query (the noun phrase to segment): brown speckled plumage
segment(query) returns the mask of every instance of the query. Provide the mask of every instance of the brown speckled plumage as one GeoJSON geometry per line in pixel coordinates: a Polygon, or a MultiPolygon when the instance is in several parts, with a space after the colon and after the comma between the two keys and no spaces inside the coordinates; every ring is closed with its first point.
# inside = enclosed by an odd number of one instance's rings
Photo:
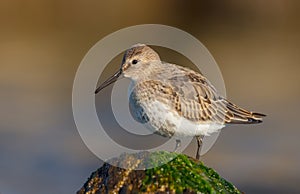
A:
{"type": "MultiPolygon", "coordinates": [[[[198,152],[202,141],[202,137],[217,131],[225,126],[225,124],[243,124],[260,123],[265,115],[245,110],[230,102],[219,94],[209,80],[200,73],[194,71],[188,68],[160,61],[159,55],[151,48],[143,44],[136,44],[125,52],[120,70],[112,77],[101,85],[96,91],[96,93],[114,81],[121,75],[132,80],[131,88],[129,90],[131,112],[135,119],[142,123],[149,123],[155,133],[170,137],[175,134],[191,136],[196,136],[198,143],[198,152]]],[[[199,158],[199,152],[195,158],[199,158]]]]}
{"type": "MultiPolygon", "coordinates": [[[[143,45],[139,45],[128,50],[124,56],[123,62],[138,58],[144,58],[145,61],[141,61],[143,68],[138,70],[143,72],[132,71],[135,73],[140,75],[137,83],[133,91],[135,100],[141,101],[145,101],[157,100],[170,106],[182,116],[189,120],[199,123],[210,122],[216,122],[221,124],[228,123],[256,123],[261,122],[263,114],[255,113],[245,110],[233,104],[218,94],[216,90],[208,80],[201,74],[190,69],[172,64],[161,62],[157,53],[147,46],[143,45]],[[147,57],[151,55],[151,60],[147,57]]],[[[132,73],[130,71],[129,76],[130,77],[132,73]]]]}

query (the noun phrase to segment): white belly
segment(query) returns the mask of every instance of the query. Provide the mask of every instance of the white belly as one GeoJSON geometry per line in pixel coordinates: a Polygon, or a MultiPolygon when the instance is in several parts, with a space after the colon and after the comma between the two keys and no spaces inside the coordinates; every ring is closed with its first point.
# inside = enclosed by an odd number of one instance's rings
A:
{"type": "MultiPolygon", "coordinates": [[[[177,112],[171,109],[171,107],[159,101],[154,101],[146,104],[141,103],[140,105],[143,110],[143,114],[147,114],[148,120],[147,124],[151,131],[155,131],[163,135],[169,136],[173,135],[178,136],[190,136],[203,135],[208,136],[213,133],[218,131],[226,125],[215,123],[196,123],[189,120],[185,118],[180,116],[177,112]]],[[[136,110],[131,110],[134,111],[136,110]]]]}

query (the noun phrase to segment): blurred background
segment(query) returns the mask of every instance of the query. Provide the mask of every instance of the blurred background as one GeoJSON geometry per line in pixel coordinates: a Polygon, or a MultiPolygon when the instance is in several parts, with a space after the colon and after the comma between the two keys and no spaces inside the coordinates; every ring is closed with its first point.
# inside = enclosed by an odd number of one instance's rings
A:
{"type": "MultiPolygon", "coordinates": [[[[300,133],[298,121],[300,102],[300,21],[300,2],[296,0],[254,0],[200,1],[194,2],[167,0],[163,1],[104,1],[14,0],[0,0],[0,162],[0,194],[59,193],[73,193],[81,187],[92,171],[96,170],[103,163],[91,153],[80,138],[72,117],[71,97],[73,80],[77,69],[83,57],[92,46],[103,37],[119,29],[133,25],[151,23],[170,25],[188,32],[200,40],[208,49],[216,60],[222,72],[227,90],[227,97],[235,103],[252,110],[262,112],[268,115],[263,124],[247,126],[238,125],[227,127],[221,134],[214,146],[203,158],[205,164],[216,169],[222,176],[235,184],[238,188],[246,193],[300,193],[299,183],[300,179],[300,133]]],[[[194,144],[189,146],[185,152],[194,154],[194,144]]]]}

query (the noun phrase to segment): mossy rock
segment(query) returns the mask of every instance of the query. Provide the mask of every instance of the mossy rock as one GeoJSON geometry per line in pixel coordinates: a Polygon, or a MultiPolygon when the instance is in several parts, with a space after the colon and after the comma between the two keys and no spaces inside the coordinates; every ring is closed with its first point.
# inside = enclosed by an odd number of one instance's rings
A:
{"type": "Polygon", "coordinates": [[[81,189],[76,194],[89,194],[112,193],[195,193],[241,193],[237,188],[217,174],[212,168],[206,167],[203,163],[183,154],[178,154],[161,151],[152,153],[147,152],[143,152],[136,154],[123,154],[119,157],[111,160],[96,171],[92,173],[90,177],[81,189]],[[146,166],[157,162],[164,162],[170,157],[175,158],[170,161],[160,166],[149,169],[146,169],[146,166]],[[115,166],[123,166],[127,168],[125,169],[115,166]],[[145,169],[143,170],[133,170],[135,169],[145,169]]]}

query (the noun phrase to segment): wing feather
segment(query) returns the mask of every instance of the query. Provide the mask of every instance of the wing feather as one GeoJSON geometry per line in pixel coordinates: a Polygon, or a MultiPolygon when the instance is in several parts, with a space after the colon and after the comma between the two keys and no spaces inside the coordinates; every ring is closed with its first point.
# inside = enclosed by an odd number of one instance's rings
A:
{"type": "Polygon", "coordinates": [[[169,105],[172,109],[176,110],[178,114],[189,120],[200,123],[205,123],[212,122],[220,124],[231,123],[235,124],[242,123],[258,123],[262,121],[263,114],[250,112],[235,105],[219,95],[214,87],[202,74],[194,72],[193,70],[179,66],[175,66],[171,64],[167,64],[170,65],[168,71],[161,71],[160,74],[156,74],[156,79],[146,80],[138,84],[137,87],[136,93],[142,93],[147,100],[159,100],[169,105]]]}

